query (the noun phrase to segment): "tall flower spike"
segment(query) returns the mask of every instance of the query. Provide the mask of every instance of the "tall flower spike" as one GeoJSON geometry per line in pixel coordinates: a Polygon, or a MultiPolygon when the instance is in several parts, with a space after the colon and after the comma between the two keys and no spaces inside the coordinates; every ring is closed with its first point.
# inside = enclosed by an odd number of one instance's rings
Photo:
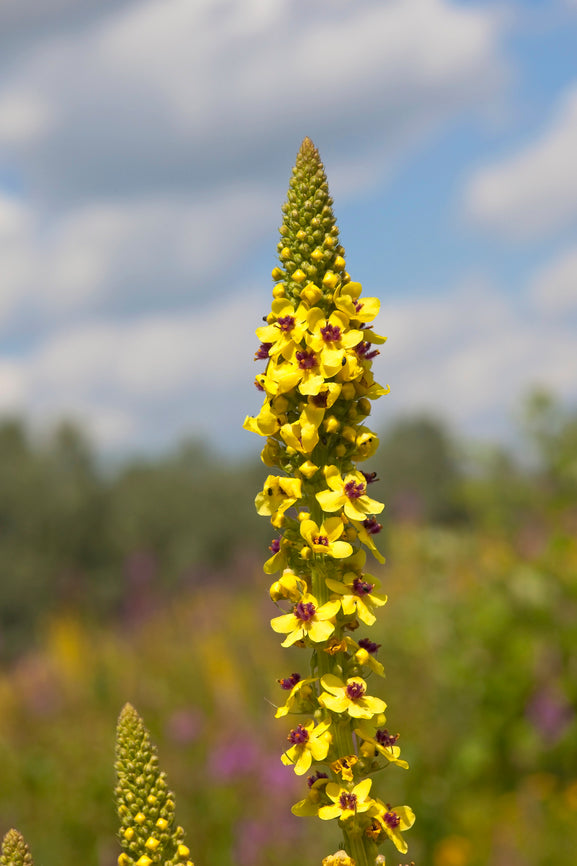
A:
{"type": "Polygon", "coordinates": [[[123,850],[118,859],[118,866],[151,866],[158,863],[167,866],[194,866],[189,858],[189,849],[184,843],[184,830],[175,824],[174,806],[174,796],[167,786],[165,774],[159,770],[156,750],[140,716],[130,704],[125,704],[118,721],[116,745],[116,767],[117,781],[115,791],[120,827],[119,836],[123,850]]]}
{"type": "Polygon", "coordinates": [[[375,657],[380,646],[364,636],[355,641],[346,633],[362,625],[371,626],[388,599],[378,591],[379,581],[363,571],[367,553],[384,562],[374,540],[382,528],[376,517],[385,506],[368,494],[367,487],[376,478],[375,473],[360,471],[357,464],[371,458],[379,440],[364,423],[371,410],[371,401],[389,392],[373,379],[372,362],[384,340],[371,328],[380,306],[377,298],[363,298],[360,284],[352,282],[345,268],[344,249],[340,244],[324,169],[317,150],[308,137],[300,148],[290,183],[278,248],[279,264],[271,273],[275,282],[271,312],[256,333],[260,343],[254,359],[267,365],[256,377],[257,389],[265,394],[259,415],[245,419],[244,428],[266,438],[261,460],[277,472],[269,475],[256,499],[257,513],[270,519],[276,534],[263,570],[268,574],[280,573],[269,592],[282,613],[271,620],[272,629],[283,636],[282,645],[309,649],[310,670],[278,679],[282,689],[290,692],[277,709],[276,718],[293,717],[287,730],[288,746],[281,758],[299,776],[309,772],[306,796],[292,807],[293,814],[338,821],[347,848],[325,858],[323,866],[373,866],[384,861],[377,848],[390,841],[403,854],[408,848],[401,832],[409,829],[415,818],[409,806],[392,806],[377,797],[372,774],[389,766],[408,768],[393,737],[384,729],[386,702],[368,691],[366,680],[371,672],[383,675],[383,666],[375,657]]]}
{"type": "Polygon", "coordinates": [[[5,835],[2,842],[2,848],[0,856],[0,866],[33,866],[33,860],[27,845],[22,835],[16,829],[11,829],[5,835]]]}

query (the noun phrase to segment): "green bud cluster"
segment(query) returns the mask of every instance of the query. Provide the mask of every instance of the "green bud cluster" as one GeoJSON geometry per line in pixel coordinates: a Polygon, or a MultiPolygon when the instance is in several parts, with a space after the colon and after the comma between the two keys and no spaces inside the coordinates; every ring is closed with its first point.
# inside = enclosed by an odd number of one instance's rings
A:
{"type": "Polygon", "coordinates": [[[11,829],[5,834],[2,844],[2,848],[0,856],[0,866],[33,866],[33,860],[26,842],[21,834],[16,829],[11,829]]]}
{"type": "Polygon", "coordinates": [[[298,301],[305,280],[321,286],[327,273],[341,274],[345,267],[344,250],[339,243],[339,236],[324,168],[317,150],[309,138],[305,138],[300,149],[293,169],[286,201],[282,208],[284,216],[280,232],[281,238],[277,246],[280,264],[272,272],[273,279],[284,286],[286,298],[298,301]]]}
{"type": "Polygon", "coordinates": [[[174,796],[167,786],[165,773],[159,770],[157,754],[144,723],[134,708],[127,703],[122,710],[118,722],[117,730],[115,767],[117,776],[115,792],[120,826],[119,836],[123,851],[118,859],[118,866],[151,866],[158,863],[164,866],[194,866],[189,858],[190,851],[184,843],[184,830],[175,824],[175,809],[174,796]]]}

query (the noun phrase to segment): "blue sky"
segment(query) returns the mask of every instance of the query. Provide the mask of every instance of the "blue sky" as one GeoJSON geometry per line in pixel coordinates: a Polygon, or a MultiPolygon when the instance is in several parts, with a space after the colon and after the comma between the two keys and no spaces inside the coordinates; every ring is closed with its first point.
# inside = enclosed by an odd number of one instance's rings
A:
{"type": "Polygon", "coordinates": [[[423,410],[443,416],[465,436],[511,439],[517,406],[532,385],[545,385],[572,406],[577,402],[577,171],[577,0],[478,2],[441,0],[46,0],[10,0],[0,7],[0,247],[4,283],[0,295],[0,414],[24,414],[40,431],[69,416],[83,425],[104,453],[155,452],[188,435],[202,435],[229,453],[254,451],[253,438],[240,429],[244,415],[259,410],[253,386],[255,331],[269,304],[280,211],[297,148],[305,134],[314,139],[325,163],[351,276],[383,300],[379,328],[390,338],[377,362],[377,377],[393,389],[375,408],[375,424],[423,410]]]}

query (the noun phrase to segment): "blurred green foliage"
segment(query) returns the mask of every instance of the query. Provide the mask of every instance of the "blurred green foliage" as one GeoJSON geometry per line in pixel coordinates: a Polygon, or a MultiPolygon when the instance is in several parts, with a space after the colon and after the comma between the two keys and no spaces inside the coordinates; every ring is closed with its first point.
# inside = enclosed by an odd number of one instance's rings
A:
{"type": "MultiPolygon", "coordinates": [[[[278,757],[287,733],[269,704],[283,699],[275,680],[301,668],[300,650],[282,651],[267,622],[275,614],[262,568],[271,529],[253,512],[252,501],[267,472],[258,462],[234,466],[194,442],[153,461],[135,460],[115,470],[102,470],[86,440],[69,425],[38,441],[16,420],[0,426],[0,618],[2,667],[0,671],[0,834],[15,825],[23,832],[37,861],[49,866],[82,863],[113,866],[118,852],[112,803],[114,728],[121,705],[130,700],[140,712],[156,741],[196,865],[245,866],[315,863],[336,846],[336,830],[290,816],[289,805],[302,796],[302,784],[278,757]]],[[[388,501],[384,543],[387,565],[373,569],[383,581],[390,600],[380,619],[380,657],[388,674],[381,693],[390,704],[389,730],[402,732],[403,755],[412,767],[379,780],[379,792],[393,803],[410,802],[417,815],[408,855],[420,866],[573,866],[577,841],[577,416],[538,392],[523,406],[520,445],[515,454],[459,444],[440,422],[427,418],[408,419],[381,433],[381,448],[373,466],[380,478],[378,496],[388,501]]],[[[386,862],[398,863],[391,849],[386,862]]]]}

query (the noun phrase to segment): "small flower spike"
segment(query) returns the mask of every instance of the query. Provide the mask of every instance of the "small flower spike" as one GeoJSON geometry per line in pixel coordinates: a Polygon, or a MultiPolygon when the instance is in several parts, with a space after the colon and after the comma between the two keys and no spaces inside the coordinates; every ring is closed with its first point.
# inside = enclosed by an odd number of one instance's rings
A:
{"type": "Polygon", "coordinates": [[[165,866],[195,866],[189,858],[190,852],[184,841],[183,828],[175,825],[174,796],[167,786],[165,774],[159,770],[156,750],[139,715],[130,704],[125,704],[118,721],[116,747],[116,767],[117,781],[115,792],[120,826],[119,837],[123,851],[118,858],[118,866],[151,866],[156,863],[165,866]]]}
{"type": "Polygon", "coordinates": [[[27,845],[22,835],[16,829],[11,829],[5,835],[2,842],[2,848],[0,856],[0,866],[33,866],[33,860],[27,845]]]}
{"type": "Polygon", "coordinates": [[[301,672],[286,674],[277,680],[283,693],[275,715],[287,725],[281,761],[306,779],[305,797],[292,807],[293,814],[338,822],[345,848],[325,857],[322,866],[372,866],[385,863],[378,847],[391,843],[403,854],[408,848],[402,832],[410,828],[415,818],[409,806],[391,806],[378,797],[373,774],[390,766],[406,769],[396,735],[386,730],[385,701],[373,693],[385,671],[377,656],[380,645],[361,633],[354,641],[349,632],[372,626],[387,602],[378,578],[364,571],[367,554],[382,564],[385,560],[377,546],[383,504],[372,496],[376,473],[363,467],[376,451],[379,437],[365,424],[373,401],[389,392],[373,378],[372,364],[385,340],[372,329],[381,304],[376,297],[363,297],[361,284],[352,281],[347,272],[323,165],[314,144],[306,137],[298,153],[283,211],[271,310],[257,331],[256,362],[262,365],[254,381],[264,401],[257,415],[245,418],[244,428],[266,439],[261,457],[270,472],[255,500],[258,513],[270,519],[273,530],[264,572],[275,576],[269,594],[280,611],[270,622],[284,646],[308,650],[308,664],[295,665],[301,672]]]}

